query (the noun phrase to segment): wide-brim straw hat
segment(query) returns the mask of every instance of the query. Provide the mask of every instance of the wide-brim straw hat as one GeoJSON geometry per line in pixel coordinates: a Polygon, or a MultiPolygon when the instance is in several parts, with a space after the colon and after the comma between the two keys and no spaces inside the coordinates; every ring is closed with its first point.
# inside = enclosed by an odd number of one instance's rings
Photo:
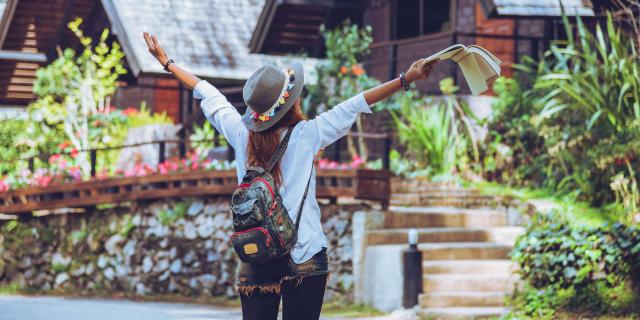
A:
{"type": "Polygon", "coordinates": [[[243,92],[243,98],[245,103],[248,107],[243,117],[243,121],[249,130],[259,132],[266,130],[276,124],[289,110],[300,96],[302,92],[304,84],[304,72],[302,64],[298,63],[293,63],[290,67],[281,69],[271,66],[263,66],[251,75],[244,85],[243,92]]]}

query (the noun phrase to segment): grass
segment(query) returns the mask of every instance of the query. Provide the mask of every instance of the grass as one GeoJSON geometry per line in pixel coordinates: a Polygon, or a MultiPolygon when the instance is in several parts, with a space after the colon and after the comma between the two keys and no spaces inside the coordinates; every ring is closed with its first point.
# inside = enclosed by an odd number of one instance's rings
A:
{"type": "Polygon", "coordinates": [[[479,190],[483,195],[496,195],[510,197],[523,201],[534,200],[542,200],[551,202],[557,205],[560,209],[560,214],[575,227],[596,227],[606,223],[611,223],[620,220],[623,213],[623,209],[619,205],[613,204],[600,208],[594,208],[584,201],[577,200],[575,195],[571,194],[563,195],[558,195],[547,189],[542,189],[520,188],[504,185],[493,182],[477,182],[469,186],[479,190]]]}
{"type": "Polygon", "coordinates": [[[330,301],[324,303],[322,311],[322,316],[341,317],[351,318],[362,317],[366,317],[381,316],[386,314],[372,307],[364,305],[346,304],[335,302],[330,301]]]}

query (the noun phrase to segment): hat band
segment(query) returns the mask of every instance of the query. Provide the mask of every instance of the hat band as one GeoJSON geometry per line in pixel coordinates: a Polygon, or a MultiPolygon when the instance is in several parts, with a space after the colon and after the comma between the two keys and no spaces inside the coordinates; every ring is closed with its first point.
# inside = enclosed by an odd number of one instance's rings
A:
{"type": "Polygon", "coordinates": [[[254,111],[252,111],[251,117],[256,120],[263,121],[267,121],[271,119],[271,117],[275,116],[275,113],[279,111],[279,107],[284,104],[285,104],[289,97],[290,96],[289,91],[294,87],[294,83],[291,83],[295,80],[294,71],[291,69],[283,69],[283,72],[286,76],[284,84],[278,99],[276,101],[268,110],[262,113],[258,113],[254,111]]]}

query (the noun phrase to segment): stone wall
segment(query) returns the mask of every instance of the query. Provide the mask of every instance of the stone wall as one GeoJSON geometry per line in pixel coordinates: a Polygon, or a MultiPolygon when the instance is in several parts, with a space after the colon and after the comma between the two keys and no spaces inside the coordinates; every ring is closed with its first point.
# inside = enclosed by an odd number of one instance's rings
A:
{"type": "MultiPolygon", "coordinates": [[[[87,212],[45,216],[24,221],[0,221],[0,286],[12,285],[22,289],[42,291],[65,291],[79,293],[104,292],[121,292],[140,295],[169,293],[189,295],[235,296],[233,287],[237,258],[230,244],[231,222],[228,202],[223,199],[183,199],[143,203],[135,203],[130,206],[88,210],[87,212]]],[[[332,273],[327,292],[327,299],[353,300],[353,253],[351,220],[354,212],[368,209],[363,205],[322,205],[324,228],[330,244],[329,252],[332,273]]]]}

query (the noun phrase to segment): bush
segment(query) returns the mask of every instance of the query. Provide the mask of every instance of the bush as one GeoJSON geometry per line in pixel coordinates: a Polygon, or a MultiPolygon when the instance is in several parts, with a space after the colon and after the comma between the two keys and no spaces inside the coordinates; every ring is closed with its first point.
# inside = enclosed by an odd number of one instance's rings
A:
{"type": "Polygon", "coordinates": [[[517,67],[521,71],[517,78],[526,79],[533,85],[529,88],[515,79],[502,79],[496,83],[494,88],[499,97],[494,107],[497,113],[491,123],[490,146],[485,155],[485,169],[488,178],[515,184],[549,188],[564,194],[577,192],[581,198],[599,206],[616,201],[623,203],[628,210],[627,223],[637,214],[638,203],[637,182],[640,177],[632,168],[637,168],[640,162],[640,68],[638,52],[634,41],[628,41],[609,16],[606,26],[597,25],[592,32],[578,19],[575,25],[564,19],[569,39],[554,42],[539,62],[531,60],[517,67]],[[626,176],[633,185],[628,187],[629,192],[614,191],[610,186],[613,180],[622,174],[626,176]]]}
{"type": "Polygon", "coordinates": [[[556,309],[585,312],[596,315],[601,314],[617,315],[640,312],[640,297],[637,293],[640,288],[640,228],[626,226],[622,224],[605,225],[594,229],[571,229],[569,224],[556,214],[537,216],[523,237],[518,240],[512,254],[512,259],[518,263],[520,277],[526,282],[525,291],[521,297],[519,311],[529,316],[545,317],[552,316],[556,309]]]}

